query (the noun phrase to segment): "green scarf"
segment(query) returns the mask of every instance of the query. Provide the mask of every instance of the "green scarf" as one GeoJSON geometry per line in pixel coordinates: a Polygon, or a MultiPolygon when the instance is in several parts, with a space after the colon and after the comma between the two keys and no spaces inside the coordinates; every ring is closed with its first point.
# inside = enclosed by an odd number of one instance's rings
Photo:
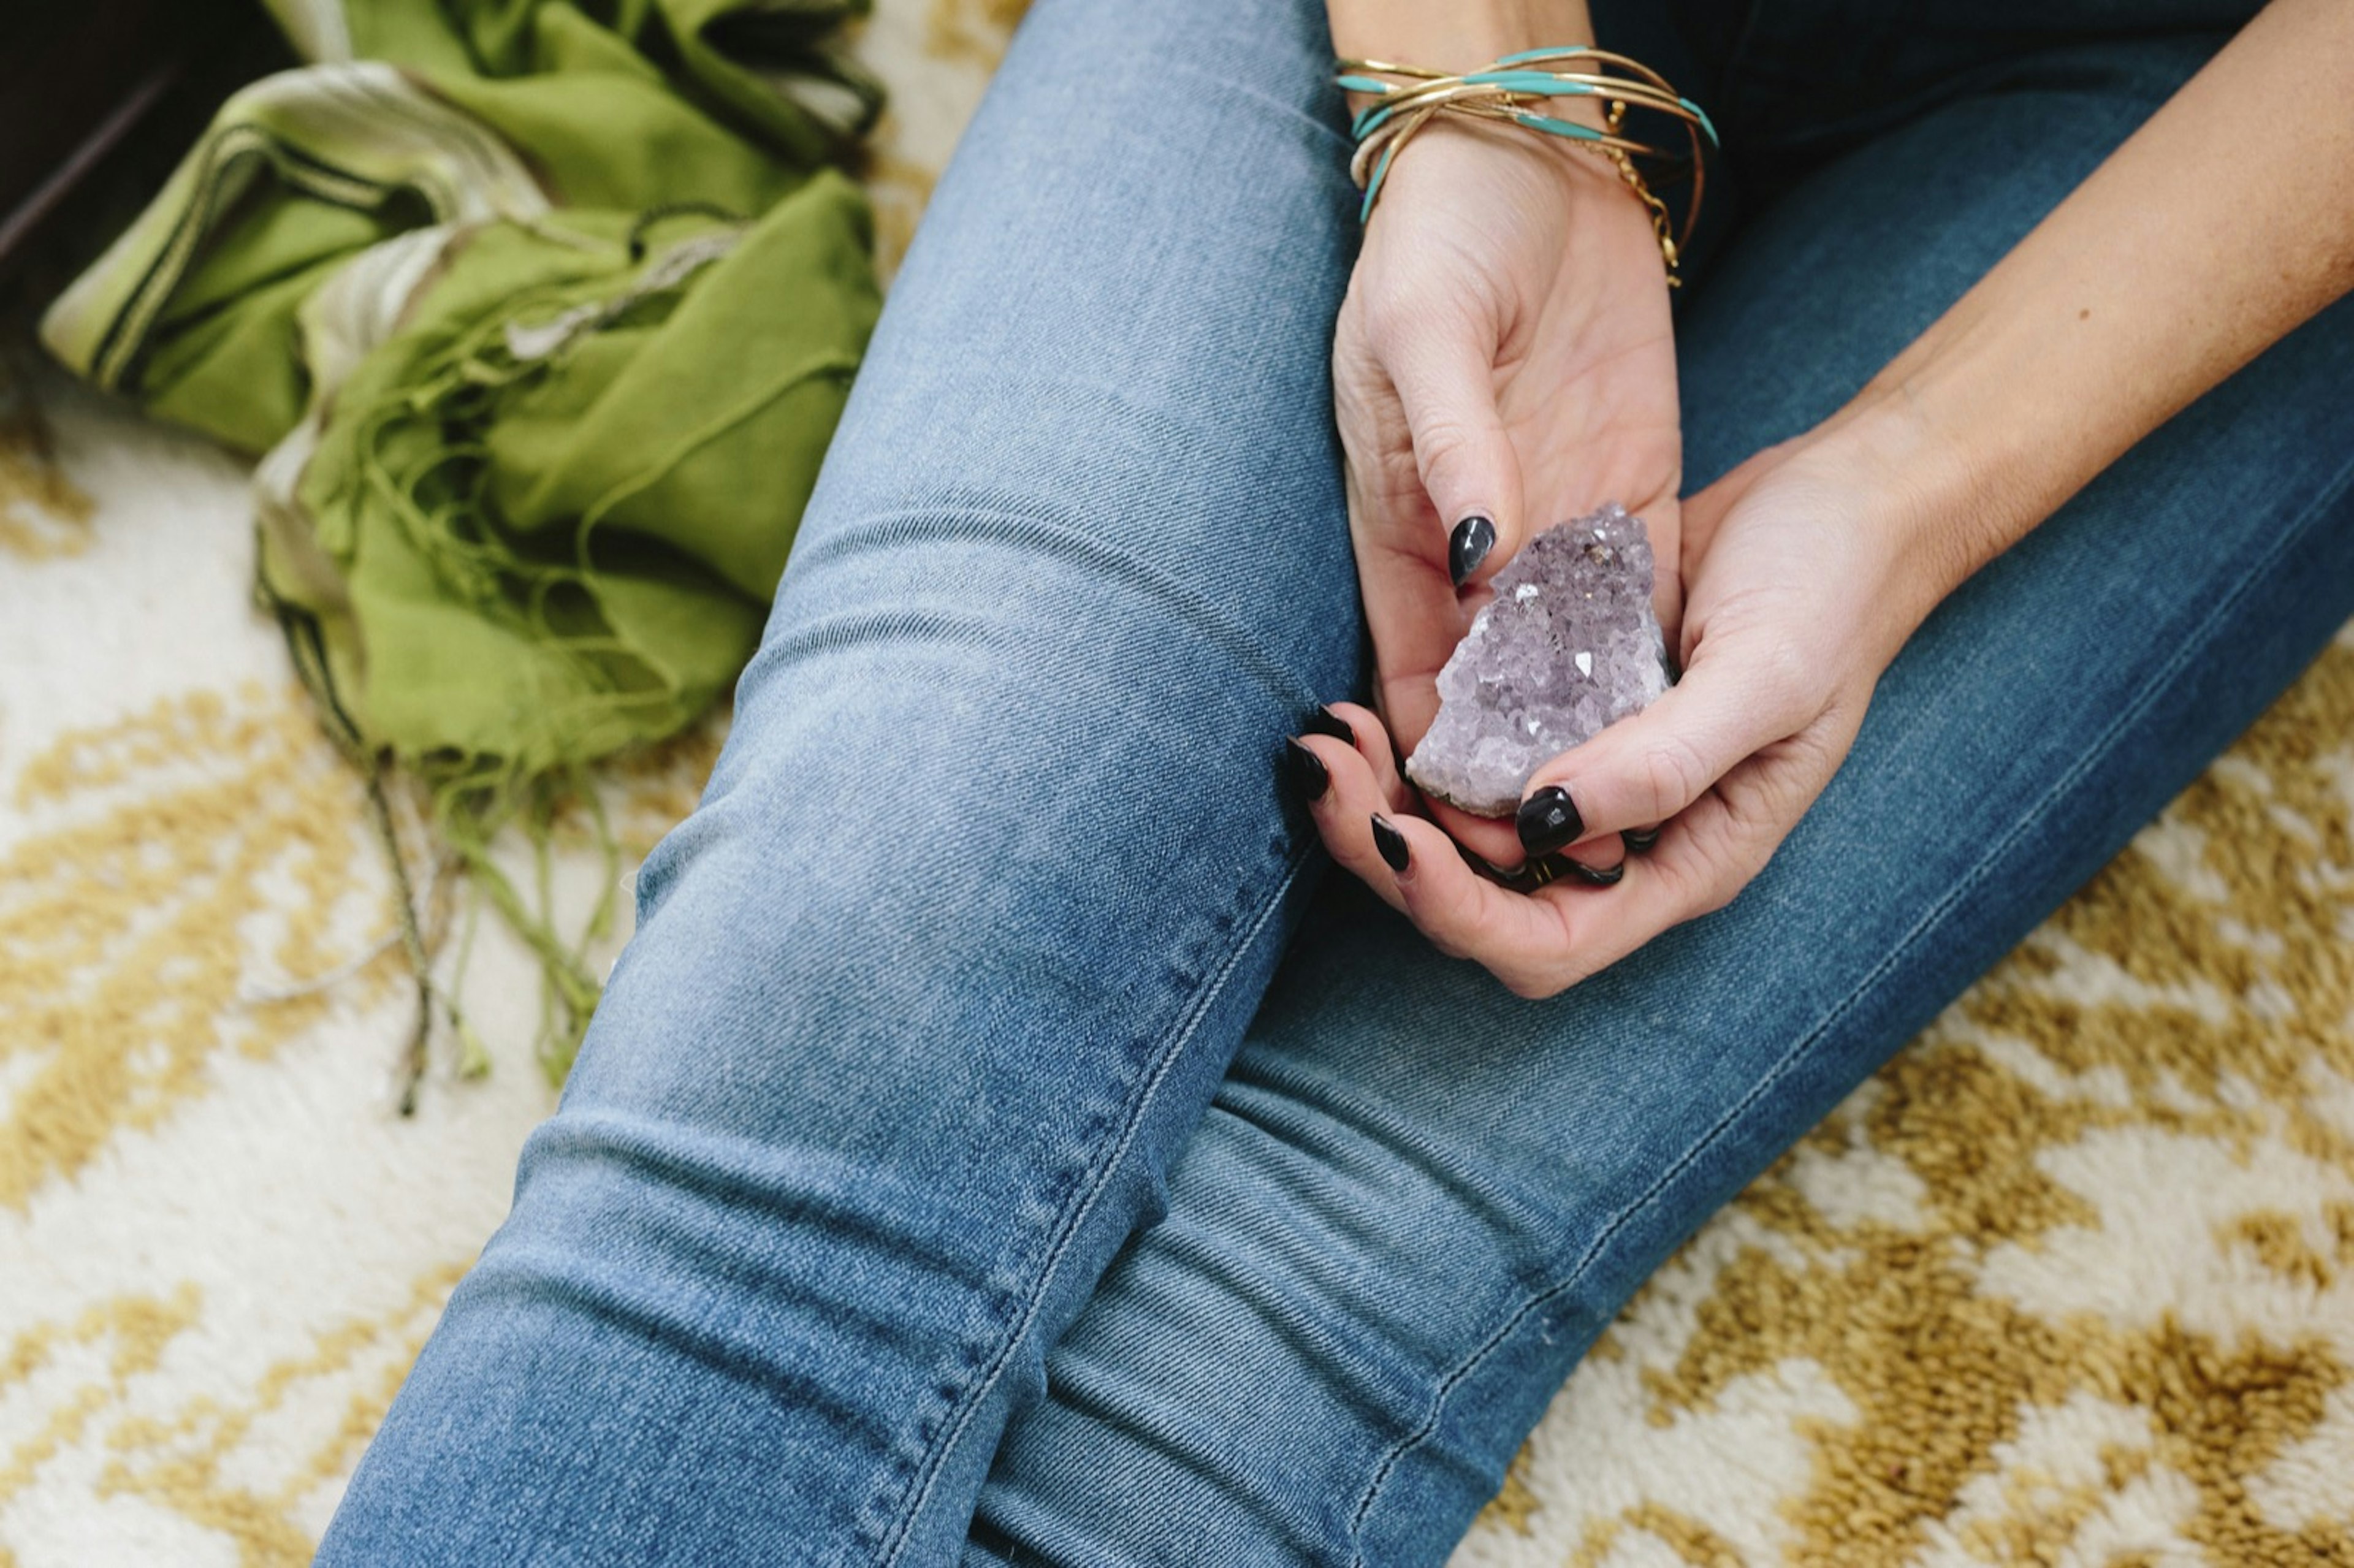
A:
{"type": "MultiPolygon", "coordinates": [[[[489,860],[490,834],[518,816],[544,839],[553,804],[592,760],[674,734],[708,707],[748,659],[879,304],[864,197],[830,165],[879,111],[878,90],[828,42],[851,0],[269,0],[308,65],[234,95],[149,209],[48,312],[42,336],[65,366],[164,416],[258,454],[259,582],[334,732],[366,768],[388,836],[380,768],[389,761],[429,785],[437,828],[544,963],[552,1003],[544,1054],[560,1076],[597,996],[579,953],[489,860]]],[[[422,1000],[415,1066],[436,1001],[412,913],[407,924],[422,1000]]]]}

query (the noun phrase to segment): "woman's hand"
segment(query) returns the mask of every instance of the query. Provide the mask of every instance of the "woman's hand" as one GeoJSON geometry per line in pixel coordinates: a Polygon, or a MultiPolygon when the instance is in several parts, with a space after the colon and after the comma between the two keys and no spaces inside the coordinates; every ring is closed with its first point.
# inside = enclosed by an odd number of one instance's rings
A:
{"type": "MultiPolygon", "coordinates": [[[[1437,826],[1416,819],[1373,713],[1342,708],[1357,744],[1312,736],[1295,762],[1332,852],[1450,951],[1478,958],[1524,995],[1552,994],[1625,955],[1672,923],[1724,904],[1751,878],[1846,756],[1879,674],[1935,602],[2163,421],[2354,285],[2354,118],[2315,116],[2284,155],[2253,164],[2239,154],[2282,102],[2335,103],[2354,88],[2354,13],[2339,0],[2273,0],[2209,64],[1838,416],[1801,440],[1761,454],[1686,504],[1680,561],[1690,605],[1679,632],[1669,583],[1661,618],[1684,654],[1684,680],[1656,704],[1541,768],[1530,790],[1563,789],[1572,852],[1621,831],[1666,822],[1655,851],[1608,890],[1557,883],[1515,895],[1474,874],[1437,826]]],[[[1513,449],[1524,483],[1509,515],[1523,528],[1555,491],[1604,498],[1579,477],[1599,469],[1659,527],[1670,514],[1616,463],[1634,428],[1603,404],[1580,412],[1546,406],[1541,366],[1623,396],[1673,386],[1563,346],[1543,323],[1580,321],[1580,304],[1543,287],[1548,258],[1567,276],[1587,252],[1531,249],[1525,236],[1550,222],[1543,210],[1488,211],[1451,235],[1461,277],[1487,276],[1491,291],[1451,334],[1411,331],[1419,301],[1447,320],[1437,259],[1408,255],[1406,225],[1373,225],[1337,361],[1359,557],[1381,665],[1380,699],[1405,740],[1418,740],[1436,705],[1426,681],[1451,644],[1413,609],[1442,610],[1449,594],[1431,578],[1436,551],[1411,542],[1414,496],[1398,454],[1411,449],[1427,481],[1433,528],[1479,504],[1436,455],[1513,449]],[[1432,414],[1430,400],[1470,407],[1462,344],[1498,324],[1494,421],[1432,414]],[[1552,418],[1567,418],[1571,448],[1539,444],[1552,418]],[[1543,301],[1535,326],[1497,300],[1543,301]]],[[[1335,42],[1352,50],[1437,12],[1404,0],[1332,0],[1335,42]]],[[[1649,340],[1601,301],[1632,273],[1602,268],[1583,332],[1649,340]]],[[[1416,202],[1433,213],[1455,210],[1444,158],[1424,158],[1416,202]]],[[[1493,829],[1458,835],[1492,861],[1493,829]]],[[[1392,177],[1412,176],[1419,145],[1402,155],[1392,177]]],[[[1534,37],[1524,16],[1500,37],[1534,37]]]]}
{"type": "Polygon", "coordinates": [[[1632,858],[1617,885],[1597,888],[1571,876],[1521,894],[1478,874],[1437,824],[1416,817],[1414,792],[1398,778],[1387,735],[1372,711],[1344,704],[1332,709],[1355,733],[1355,746],[1320,734],[1304,740],[1330,779],[1310,809],[1330,850],[1450,955],[1479,959],[1521,996],[1550,996],[1628,954],[1667,927],[1726,904],[1760,869],[1847,755],[1878,677],[1933,605],[1972,563],[1919,542],[1945,535],[1921,525],[1913,476],[1929,471],[1937,456],[1926,440],[1884,418],[1864,416],[1762,453],[1684,504],[1682,679],[1655,704],[1538,769],[1526,794],[1564,789],[1583,824],[1573,842],[1599,846],[1626,832],[1665,823],[1651,852],[1632,858]]]}
{"type": "MultiPolygon", "coordinates": [[[[1417,745],[1437,711],[1437,675],[1487,598],[1487,584],[1532,534],[1615,499],[1647,520],[1660,564],[1656,599],[1664,626],[1677,626],[1681,438],[1668,290],[1649,216],[1605,161],[1541,135],[1441,120],[1420,132],[1395,159],[1372,218],[1337,325],[1333,376],[1353,545],[1374,652],[1376,703],[1402,751],[1417,745]]],[[[1497,863],[1520,857],[1511,825],[1432,804],[1431,816],[1468,847],[1497,863]]]]}

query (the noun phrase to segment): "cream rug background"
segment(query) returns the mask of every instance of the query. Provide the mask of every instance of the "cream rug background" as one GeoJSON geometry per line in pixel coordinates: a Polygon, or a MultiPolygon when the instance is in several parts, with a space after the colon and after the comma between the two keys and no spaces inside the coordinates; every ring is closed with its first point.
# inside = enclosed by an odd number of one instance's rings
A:
{"type": "MultiPolygon", "coordinates": [[[[1458,1557],[1465,1568],[1663,1568],[1682,1564],[2354,1564],[2354,641],[2344,641],[2106,873],[1680,1255],[1574,1377],[1458,1557]]],[[[390,1085],[411,1005],[385,942],[388,888],[357,786],[310,722],[273,630],[249,608],[245,475],[228,457],[21,368],[0,394],[0,1563],[24,1568],[302,1563],[445,1294],[505,1209],[515,1148],[552,1099],[529,1052],[536,1009],[533,967],[485,921],[464,986],[492,1069],[467,1078],[445,1044],[414,1119],[394,1115],[390,1085]]],[[[874,165],[886,256],[896,257],[1019,8],[1019,0],[883,0],[862,42],[896,103],[874,165]]],[[[693,802],[716,729],[620,773],[610,790],[632,860],[693,802]]],[[[561,906],[586,911],[602,870],[583,842],[556,868],[561,906]]]]}

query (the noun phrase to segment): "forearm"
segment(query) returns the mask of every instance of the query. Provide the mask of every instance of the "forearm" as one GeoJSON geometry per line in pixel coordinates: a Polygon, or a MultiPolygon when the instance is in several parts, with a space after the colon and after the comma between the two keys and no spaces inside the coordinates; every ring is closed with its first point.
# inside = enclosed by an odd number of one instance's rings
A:
{"type": "Polygon", "coordinates": [[[1913,540],[1937,579],[1925,589],[1930,603],[2043,519],[2134,443],[2354,284],[2354,8],[2341,0],[2276,0],[1830,424],[1855,426],[1902,477],[1913,540]]]}
{"type": "Polygon", "coordinates": [[[1518,49],[1595,41],[1585,0],[1328,0],[1328,14],[1335,53],[1343,58],[1371,58],[1448,70],[1468,70],[1518,49]]]}

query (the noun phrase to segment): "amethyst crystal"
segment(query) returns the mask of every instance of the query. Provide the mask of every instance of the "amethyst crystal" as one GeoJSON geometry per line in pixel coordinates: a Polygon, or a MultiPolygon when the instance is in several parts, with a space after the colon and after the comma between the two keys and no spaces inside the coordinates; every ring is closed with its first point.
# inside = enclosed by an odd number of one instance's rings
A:
{"type": "Polygon", "coordinates": [[[1611,722],[1647,706],[1669,686],[1662,632],[1652,606],[1654,558],[1644,523],[1612,502],[1589,515],[1559,524],[1532,538],[1493,580],[1493,595],[1438,676],[1441,711],[1407,764],[1407,775],[1423,791],[1481,816],[1509,815],[1516,810],[1527,780],[1540,764],[1591,737],[1611,722]]]}

